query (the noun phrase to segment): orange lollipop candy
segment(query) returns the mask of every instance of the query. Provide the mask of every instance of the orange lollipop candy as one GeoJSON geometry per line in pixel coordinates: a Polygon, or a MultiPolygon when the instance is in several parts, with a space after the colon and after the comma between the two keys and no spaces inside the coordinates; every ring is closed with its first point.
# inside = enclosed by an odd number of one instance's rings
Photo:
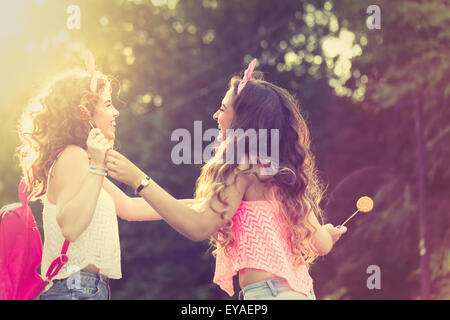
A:
{"type": "Polygon", "coordinates": [[[93,129],[94,127],[90,121],[91,119],[91,115],[88,109],[83,105],[79,105],[77,109],[79,115],[82,120],[89,123],[90,124],[93,129]]]}
{"type": "Polygon", "coordinates": [[[359,198],[357,202],[357,208],[362,212],[368,212],[372,210],[373,208],[373,200],[369,197],[366,196],[359,198]]]}
{"type": "Polygon", "coordinates": [[[337,228],[341,228],[343,226],[354,216],[359,212],[368,212],[372,210],[373,208],[373,201],[370,197],[366,196],[364,196],[359,198],[356,205],[358,209],[355,213],[350,216],[343,224],[337,227],[337,228]]]}

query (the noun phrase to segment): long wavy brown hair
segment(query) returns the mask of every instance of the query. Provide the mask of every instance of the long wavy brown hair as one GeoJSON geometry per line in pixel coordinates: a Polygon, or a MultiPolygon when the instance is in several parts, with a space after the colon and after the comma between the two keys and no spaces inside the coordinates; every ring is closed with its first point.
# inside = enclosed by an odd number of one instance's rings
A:
{"type": "MultiPolygon", "coordinates": [[[[323,196],[325,189],[316,170],[314,157],[310,150],[310,134],[306,123],[300,112],[300,107],[296,99],[286,90],[263,80],[261,74],[255,72],[252,80],[247,83],[241,93],[237,97],[237,87],[242,78],[234,77],[230,80],[229,88],[233,93],[232,104],[235,114],[230,129],[241,129],[245,131],[249,129],[279,129],[279,160],[278,169],[275,174],[261,178],[254,171],[255,165],[260,168],[261,163],[257,164],[251,164],[248,169],[241,170],[238,162],[223,161],[227,148],[237,148],[238,139],[234,136],[228,138],[220,144],[211,160],[202,167],[201,173],[197,181],[195,196],[199,200],[199,207],[210,204],[211,199],[216,198],[227,207],[227,202],[223,195],[224,190],[229,186],[226,181],[229,176],[234,173],[234,184],[239,175],[246,174],[253,174],[270,189],[272,190],[280,210],[291,233],[288,237],[292,251],[297,258],[296,265],[306,264],[308,267],[318,257],[310,245],[314,228],[307,219],[308,207],[312,209],[319,221],[323,221],[323,214],[319,204],[323,196]]],[[[213,256],[221,249],[228,253],[234,242],[231,230],[233,225],[232,219],[228,219],[222,228],[210,238],[210,243],[213,249],[213,256]]],[[[225,217],[226,210],[211,209],[225,217]]],[[[247,158],[250,142],[247,138],[245,151],[247,158]]],[[[270,134],[267,145],[271,145],[270,134]]]]}
{"type": "Polygon", "coordinates": [[[24,179],[27,185],[27,191],[33,194],[32,200],[41,199],[46,193],[48,172],[55,159],[57,151],[69,145],[76,145],[86,150],[86,142],[90,128],[90,124],[80,119],[77,109],[80,104],[85,106],[93,116],[95,107],[100,100],[100,94],[106,89],[111,91],[111,79],[97,71],[97,90],[94,94],[89,88],[91,76],[87,71],[73,70],[58,75],[44,88],[40,94],[30,100],[20,120],[18,127],[18,132],[21,143],[17,152],[24,179]]]}

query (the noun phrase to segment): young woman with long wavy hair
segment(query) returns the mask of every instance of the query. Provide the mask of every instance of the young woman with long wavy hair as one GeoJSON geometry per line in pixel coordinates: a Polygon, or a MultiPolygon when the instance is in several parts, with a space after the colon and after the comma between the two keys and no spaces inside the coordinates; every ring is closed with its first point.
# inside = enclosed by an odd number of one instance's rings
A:
{"type": "Polygon", "coordinates": [[[212,117],[218,122],[222,141],[213,157],[203,167],[196,187],[195,202],[190,204],[175,199],[120,153],[108,150],[106,164],[110,176],[133,187],[175,230],[194,241],[201,241],[209,238],[214,248],[213,254],[216,258],[215,282],[230,295],[234,294],[232,277],[239,272],[240,298],[247,299],[315,299],[312,280],[309,274],[309,266],[318,255],[328,254],[336,241],[346,231],[345,227],[339,229],[329,224],[321,225],[318,219],[323,219],[319,204],[325,191],[318,178],[310,145],[309,130],[300,112],[299,105],[288,91],[268,82],[251,76],[256,62],[254,60],[242,79],[236,76],[231,79],[228,90],[219,109],[212,117]],[[268,167],[264,167],[268,159],[250,152],[252,146],[273,145],[278,145],[278,158],[268,167]],[[261,135],[255,135],[253,139],[235,133],[248,131],[275,130],[279,135],[269,136],[267,141],[261,141],[261,135]],[[227,150],[233,149],[233,155],[237,155],[238,147],[244,141],[246,148],[242,158],[228,157],[227,150]]]}
{"type": "Polygon", "coordinates": [[[32,200],[41,200],[43,204],[43,216],[44,242],[41,272],[44,279],[51,262],[60,255],[61,249],[65,240],[70,242],[66,255],[68,260],[48,285],[40,299],[110,299],[109,279],[121,279],[121,256],[118,229],[117,215],[126,220],[154,220],[161,219],[143,199],[129,197],[107,179],[104,167],[106,151],[111,148],[111,143],[115,138],[116,119],[120,112],[113,106],[111,96],[111,79],[97,71],[74,70],[65,72],[55,77],[41,93],[30,101],[21,119],[18,129],[21,145],[18,150],[19,159],[28,190],[32,195],[32,200]],[[95,128],[81,118],[77,110],[80,105],[87,109],[91,115],[90,122],[95,128]]]}

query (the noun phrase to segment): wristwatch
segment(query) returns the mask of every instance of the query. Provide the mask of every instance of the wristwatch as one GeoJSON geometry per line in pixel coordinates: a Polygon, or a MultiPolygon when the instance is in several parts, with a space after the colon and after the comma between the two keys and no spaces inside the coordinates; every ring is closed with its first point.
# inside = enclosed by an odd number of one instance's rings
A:
{"type": "Polygon", "coordinates": [[[150,183],[150,179],[147,175],[145,178],[141,180],[140,184],[135,191],[135,195],[138,195],[141,190],[142,192],[142,189],[146,187],[150,183]]]}

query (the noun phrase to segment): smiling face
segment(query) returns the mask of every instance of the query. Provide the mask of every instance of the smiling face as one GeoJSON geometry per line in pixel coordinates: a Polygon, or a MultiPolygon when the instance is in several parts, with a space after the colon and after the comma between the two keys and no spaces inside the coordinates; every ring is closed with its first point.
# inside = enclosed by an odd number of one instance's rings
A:
{"type": "Polygon", "coordinates": [[[101,129],[106,138],[110,140],[115,140],[115,135],[116,119],[120,114],[118,110],[112,105],[111,94],[109,90],[105,89],[100,96],[101,98],[99,102],[95,108],[94,114],[92,118],[92,122],[95,127],[101,129]]]}
{"type": "Polygon", "coordinates": [[[220,108],[215,113],[212,118],[218,122],[218,127],[221,133],[223,140],[225,140],[226,130],[230,128],[232,122],[235,115],[235,112],[232,105],[233,92],[230,88],[226,94],[222,101],[220,108]]]}

